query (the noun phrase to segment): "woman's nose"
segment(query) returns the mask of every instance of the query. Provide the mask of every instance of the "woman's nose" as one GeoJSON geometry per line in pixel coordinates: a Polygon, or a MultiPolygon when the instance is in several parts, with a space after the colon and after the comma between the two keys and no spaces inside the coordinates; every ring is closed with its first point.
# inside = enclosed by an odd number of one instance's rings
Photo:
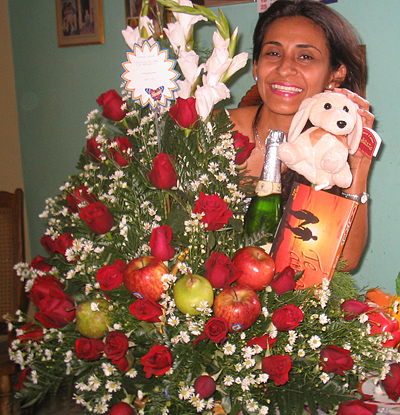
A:
{"type": "Polygon", "coordinates": [[[279,63],[278,70],[279,73],[284,76],[291,75],[297,72],[296,67],[294,60],[289,57],[282,57],[282,58],[279,63]]]}

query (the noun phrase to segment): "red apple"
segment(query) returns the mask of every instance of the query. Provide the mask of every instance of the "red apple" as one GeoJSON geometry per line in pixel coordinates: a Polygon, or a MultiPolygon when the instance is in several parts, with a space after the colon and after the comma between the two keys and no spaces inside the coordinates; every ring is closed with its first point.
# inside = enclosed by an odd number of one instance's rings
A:
{"type": "Polygon", "coordinates": [[[270,284],[275,274],[275,263],[272,257],[262,249],[257,247],[248,246],[240,249],[236,252],[232,259],[233,263],[242,273],[236,281],[239,284],[246,285],[255,290],[256,291],[260,291],[270,284]]]}
{"type": "Polygon", "coordinates": [[[247,286],[241,285],[235,285],[224,289],[219,293],[215,299],[213,308],[215,316],[224,318],[227,321],[230,332],[241,331],[245,330],[251,326],[257,319],[261,311],[261,303],[255,291],[247,286]]]}
{"type": "Polygon", "coordinates": [[[161,296],[165,291],[161,278],[165,274],[169,273],[168,269],[162,261],[153,256],[146,256],[144,257],[139,257],[132,260],[128,265],[124,273],[123,281],[128,291],[138,298],[147,298],[156,301],[160,300],[161,296]]]}

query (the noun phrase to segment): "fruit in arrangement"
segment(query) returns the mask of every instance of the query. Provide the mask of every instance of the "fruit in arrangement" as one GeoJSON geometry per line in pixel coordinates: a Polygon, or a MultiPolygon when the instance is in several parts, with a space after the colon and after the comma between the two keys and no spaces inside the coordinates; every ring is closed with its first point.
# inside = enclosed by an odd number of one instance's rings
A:
{"type": "Polygon", "coordinates": [[[128,265],[124,273],[123,280],[125,285],[129,292],[138,298],[147,298],[156,301],[160,300],[161,296],[165,291],[162,281],[162,276],[169,273],[168,269],[162,261],[150,255],[149,256],[134,258],[128,265]]]}
{"type": "Polygon", "coordinates": [[[229,331],[233,332],[246,330],[248,328],[256,321],[261,311],[261,303],[255,291],[250,287],[243,285],[235,285],[224,289],[215,297],[214,307],[213,307],[215,316],[224,318],[228,322],[229,331]]]}
{"type": "Polygon", "coordinates": [[[78,331],[84,336],[93,339],[100,339],[104,337],[108,331],[108,327],[112,324],[112,322],[108,314],[109,308],[109,302],[104,299],[94,299],[81,303],[76,310],[76,326],[78,331]]]}
{"type": "Polygon", "coordinates": [[[192,315],[197,315],[201,313],[195,308],[199,307],[201,302],[207,301],[209,307],[212,307],[214,299],[214,292],[211,283],[205,278],[201,276],[192,274],[186,274],[175,283],[173,290],[173,295],[176,306],[182,313],[192,315]]]}
{"type": "Polygon", "coordinates": [[[242,273],[236,281],[239,284],[248,286],[256,291],[260,291],[270,284],[275,274],[275,263],[272,257],[262,249],[257,247],[248,246],[240,249],[236,252],[232,259],[233,263],[242,273]]]}

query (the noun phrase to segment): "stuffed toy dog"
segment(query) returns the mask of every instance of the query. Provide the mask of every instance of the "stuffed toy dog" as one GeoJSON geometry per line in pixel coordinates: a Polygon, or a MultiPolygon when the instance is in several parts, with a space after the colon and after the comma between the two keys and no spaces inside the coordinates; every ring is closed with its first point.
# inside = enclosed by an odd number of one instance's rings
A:
{"type": "Polygon", "coordinates": [[[287,142],[281,144],[278,149],[278,158],[291,169],[302,175],[319,189],[328,189],[335,185],[344,188],[349,187],[352,181],[352,176],[347,160],[349,154],[353,154],[357,151],[362,135],[362,121],[360,116],[357,112],[358,106],[343,94],[332,92],[323,92],[303,101],[293,119],[289,130],[287,142]],[[308,120],[313,126],[303,132],[308,120]]]}

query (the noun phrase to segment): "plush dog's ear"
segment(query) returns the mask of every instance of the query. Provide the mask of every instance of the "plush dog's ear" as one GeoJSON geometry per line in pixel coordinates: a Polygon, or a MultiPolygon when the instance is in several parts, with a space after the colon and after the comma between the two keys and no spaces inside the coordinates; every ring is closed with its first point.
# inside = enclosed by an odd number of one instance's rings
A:
{"type": "Polygon", "coordinates": [[[290,142],[294,141],[302,132],[309,118],[310,113],[312,107],[316,101],[315,96],[306,99],[302,102],[298,110],[293,118],[289,129],[287,141],[290,142]]]}
{"type": "Polygon", "coordinates": [[[363,125],[361,116],[360,116],[357,111],[356,116],[356,121],[355,126],[352,132],[348,135],[347,140],[348,144],[350,148],[349,150],[349,154],[354,154],[358,149],[359,145],[362,135],[363,125]]]}

